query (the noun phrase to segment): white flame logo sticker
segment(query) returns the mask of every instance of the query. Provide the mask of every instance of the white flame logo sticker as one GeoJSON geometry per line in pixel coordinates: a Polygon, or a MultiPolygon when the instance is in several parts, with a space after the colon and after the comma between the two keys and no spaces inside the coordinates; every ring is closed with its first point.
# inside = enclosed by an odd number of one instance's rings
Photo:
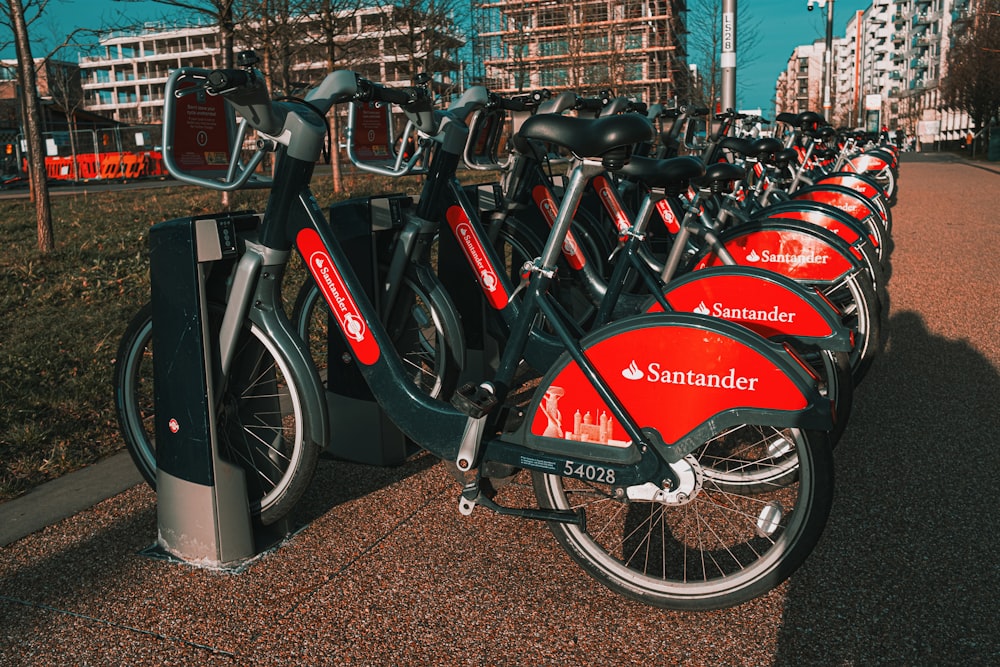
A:
{"type": "Polygon", "coordinates": [[[639,369],[634,359],[629,366],[621,372],[623,377],[632,381],[640,380],[644,377],[644,373],[639,369]]]}
{"type": "Polygon", "coordinates": [[[697,307],[693,309],[693,313],[704,315],[710,315],[711,313],[710,309],[706,305],[703,300],[697,307]]]}
{"type": "Polygon", "coordinates": [[[759,262],[761,258],[756,252],[753,248],[746,257],[747,260],[751,262],[759,262]]]}

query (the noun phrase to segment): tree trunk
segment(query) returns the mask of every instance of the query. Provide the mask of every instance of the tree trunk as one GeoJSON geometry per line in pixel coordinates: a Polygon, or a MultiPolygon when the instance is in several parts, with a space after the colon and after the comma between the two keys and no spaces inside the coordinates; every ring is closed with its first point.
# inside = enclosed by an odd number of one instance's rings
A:
{"type": "Polygon", "coordinates": [[[37,85],[32,54],[21,0],[8,0],[18,60],[19,75],[24,96],[25,119],[27,139],[29,171],[29,178],[35,200],[39,251],[45,253],[54,250],[54,243],[48,187],[44,160],[45,154],[42,138],[41,115],[37,94],[37,85]]]}

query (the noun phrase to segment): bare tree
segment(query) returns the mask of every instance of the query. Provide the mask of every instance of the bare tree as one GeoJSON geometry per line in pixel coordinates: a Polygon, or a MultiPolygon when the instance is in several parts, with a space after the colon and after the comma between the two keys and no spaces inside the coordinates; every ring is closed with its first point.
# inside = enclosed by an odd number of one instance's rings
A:
{"type": "Polygon", "coordinates": [[[28,21],[25,15],[25,8],[34,9],[36,19],[44,10],[48,0],[30,1],[24,3],[20,0],[8,0],[5,18],[13,31],[18,63],[18,78],[21,87],[27,139],[30,187],[36,208],[37,235],[39,252],[48,253],[55,248],[46,170],[44,161],[45,155],[42,137],[42,118],[37,92],[37,80],[28,31],[28,21]]]}
{"type": "Polygon", "coordinates": [[[447,97],[457,86],[452,74],[457,70],[456,52],[464,43],[456,27],[465,23],[463,18],[470,4],[461,0],[387,0],[380,3],[386,35],[386,50],[394,54],[403,61],[397,60],[397,76],[406,75],[412,82],[418,74],[441,74],[434,82],[438,92],[447,97]],[[400,70],[400,62],[405,63],[405,69],[400,70]]]}
{"type": "MultiPolygon", "coordinates": [[[[688,101],[713,108],[721,96],[722,67],[721,62],[722,38],[722,3],[717,0],[689,0],[688,5],[689,10],[687,22],[689,59],[700,64],[699,86],[692,86],[687,92],[688,101]]],[[[756,51],[760,41],[759,22],[752,20],[745,9],[750,3],[743,3],[737,7],[737,24],[739,32],[737,43],[737,61],[740,67],[746,67],[757,59],[756,51]]],[[[737,93],[742,86],[737,77],[737,93]]]]}
{"type": "Polygon", "coordinates": [[[977,133],[993,119],[1000,116],[1000,79],[997,75],[1000,69],[1000,0],[983,0],[966,31],[948,54],[946,74],[941,83],[942,98],[945,103],[967,112],[977,133]]]}
{"type": "MultiPolygon", "coordinates": [[[[339,69],[352,69],[359,61],[361,53],[357,20],[358,0],[301,0],[298,7],[309,19],[309,29],[304,35],[314,60],[325,62],[327,72],[339,69]]],[[[334,106],[329,116],[331,181],[333,193],[339,193],[344,190],[340,144],[341,117],[338,108],[334,106]]]]}
{"type": "Polygon", "coordinates": [[[307,22],[308,4],[299,0],[244,0],[239,7],[239,19],[236,24],[236,37],[240,43],[254,50],[261,59],[261,66],[270,89],[277,95],[292,95],[309,83],[298,80],[295,73],[295,65],[303,60],[310,47],[304,27],[307,22]]]}

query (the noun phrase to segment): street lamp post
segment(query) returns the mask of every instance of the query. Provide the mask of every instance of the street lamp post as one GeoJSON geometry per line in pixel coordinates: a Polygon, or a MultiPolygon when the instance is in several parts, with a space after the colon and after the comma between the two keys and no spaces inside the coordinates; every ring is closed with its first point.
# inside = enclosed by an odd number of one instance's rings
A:
{"type": "Polygon", "coordinates": [[[736,105],[736,24],[737,0],[722,0],[722,42],[721,65],[722,74],[721,87],[721,102],[722,110],[735,109],[736,105]]]}
{"type": "Polygon", "coordinates": [[[832,53],[833,49],[833,28],[834,0],[808,0],[807,9],[812,12],[814,4],[827,10],[826,19],[825,46],[823,68],[823,115],[829,122],[832,110],[832,103],[831,99],[832,93],[833,71],[832,53]]]}

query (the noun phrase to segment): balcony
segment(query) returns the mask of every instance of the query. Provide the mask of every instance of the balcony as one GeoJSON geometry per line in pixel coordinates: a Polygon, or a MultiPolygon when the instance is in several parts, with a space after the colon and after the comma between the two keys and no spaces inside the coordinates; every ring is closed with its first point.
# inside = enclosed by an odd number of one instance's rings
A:
{"type": "Polygon", "coordinates": [[[925,12],[916,13],[912,18],[911,25],[912,27],[916,27],[920,25],[927,25],[931,22],[930,19],[930,13],[925,11],[925,12]]]}
{"type": "Polygon", "coordinates": [[[913,70],[923,70],[927,69],[927,62],[921,58],[915,58],[910,61],[910,68],[913,70]]]}
{"type": "Polygon", "coordinates": [[[891,80],[901,80],[902,78],[902,73],[894,70],[888,73],[888,78],[891,80]]]}

